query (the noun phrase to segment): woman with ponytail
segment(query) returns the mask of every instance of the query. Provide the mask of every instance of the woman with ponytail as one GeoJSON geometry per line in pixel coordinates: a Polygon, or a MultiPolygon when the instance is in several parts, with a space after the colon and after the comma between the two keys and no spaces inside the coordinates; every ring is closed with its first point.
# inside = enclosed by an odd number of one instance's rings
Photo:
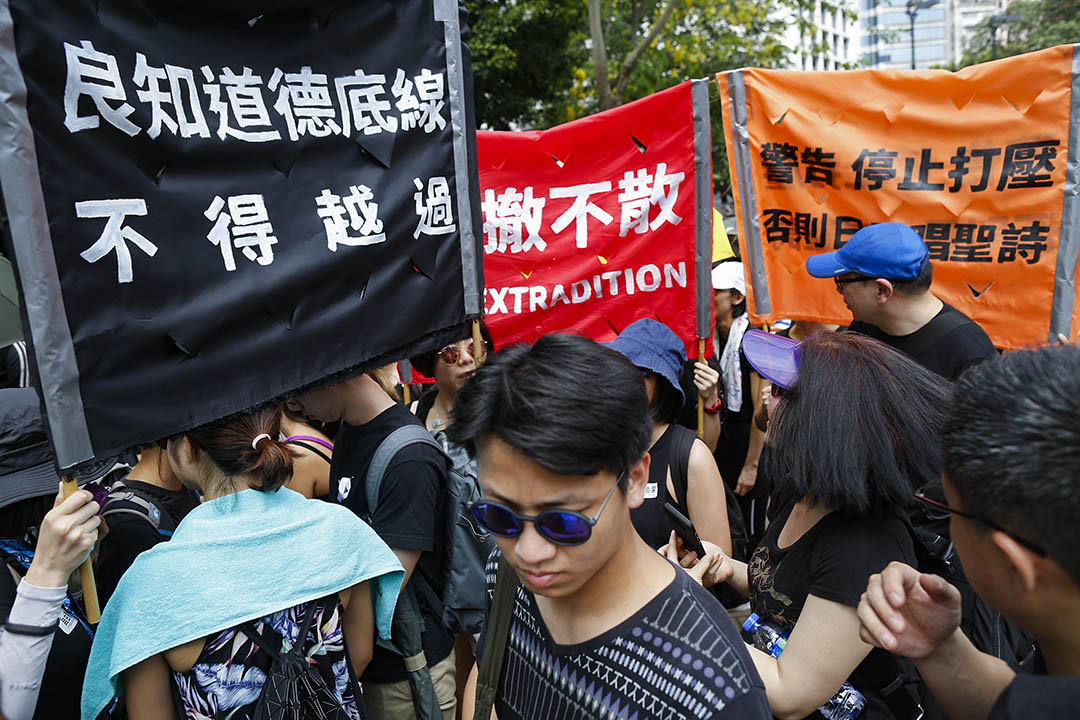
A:
{"type": "Polygon", "coordinates": [[[390,549],[347,508],[307,499],[284,486],[292,476],[293,451],[280,440],[281,408],[266,407],[197,428],[167,442],[168,459],[181,482],[201,493],[204,502],[183,520],[170,541],[142,554],[123,577],[105,611],[92,650],[82,697],[82,718],[94,719],[122,696],[131,720],[248,719],[256,717],[268,673],[279,648],[299,647],[347,719],[360,719],[362,704],[356,679],[369,661],[377,631],[385,637],[404,573],[390,549]],[[310,627],[303,639],[298,637],[305,623],[310,627]]]}

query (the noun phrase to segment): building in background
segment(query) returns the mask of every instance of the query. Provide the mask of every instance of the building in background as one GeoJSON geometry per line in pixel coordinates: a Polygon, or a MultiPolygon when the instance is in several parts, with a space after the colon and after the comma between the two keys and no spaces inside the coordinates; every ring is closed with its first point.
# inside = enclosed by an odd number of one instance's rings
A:
{"type": "MultiPolygon", "coordinates": [[[[862,53],[865,67],[880,69],[912,69],[911,21],[907,11],[907,0],[860,0],[860,22],[862,53]]],[[[952,20],[950,10],[956,0],[944,0],[933,6],[920,9],[915,16],[914,31],[914,45],[915,67],[920,70],[950,63],[953,58],[952,20]]]]}
{"type": "MultiPolygon", "coordinates": [[[[980,26],[984,24],[987,19],[1004,11],[1006,4],[1004,0],[952,0],[953,9],[952,16],[953,34],[953,62],[960,62],[971,43],[973,38],[980,26]]],[[[1005,33],[999,32],[999,43],[1005,33]]]]}
{"type": "Polygon", "coordinates": [[[820,0],[813,0],[812,10],[809,6],[803,19],[816,27],[812,34],[800,33],[799,17],[796,13],[787,18],[788,26],[783,41],[789,50],[788,67],[797,70],[839,70],[858,66],[861,55],[859,39],[861,29],[858,20],[848,16],[858,11],[857,0],[836,0],[836,10],[824,9],[820,0]]]}

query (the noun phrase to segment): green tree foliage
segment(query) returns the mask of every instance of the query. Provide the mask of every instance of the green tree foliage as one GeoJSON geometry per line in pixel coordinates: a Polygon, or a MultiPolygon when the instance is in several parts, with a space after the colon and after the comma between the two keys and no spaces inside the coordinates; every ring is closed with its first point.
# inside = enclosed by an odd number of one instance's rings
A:
{"type": "MultiPolygon", "coordinates": [[[[814,36],[813,0],[465,0],[471,28],[468,40],[472,52],[475,81],[477,118],[482,127],[523,129],[544,128],[650,95],[691,78],[711,77],[715,72],[744,67],[783,67],[789,52],[781,40],[787,25],[798,26],[808,51],[824,50],[805,41],[814,36]]],[[[714,85],[710,93],[713,134],[713,169],[715,190],[726,195],[730,185],[719,96],[714,85]]],[[[836,8],[828,1],[826,11],[836,8]]]]}
{"type": "MultiPolygon", "coordinates": [[[[1020,16],[1018,20],[1002,25],[997,29],[997,57],[1001,58],[1061,45],[1080,42],[1080,0],[1016,0],[1008,5],[1004,14],[1020,16]]],[[[961,67],[991,60],[993,52],[992,33],[988,18],[973,37],[959,65],[961,67]]]]}
{"type": "Polygon", "coordinates": [[[572,119],[567,114],[572,105],[572,91],[588,55],[586,9],[584,0],[465,0],[470,29],[466,41],[471,51],[474,77],[476,115],[479,126],[497,130],[545,128],[572,119]]]}

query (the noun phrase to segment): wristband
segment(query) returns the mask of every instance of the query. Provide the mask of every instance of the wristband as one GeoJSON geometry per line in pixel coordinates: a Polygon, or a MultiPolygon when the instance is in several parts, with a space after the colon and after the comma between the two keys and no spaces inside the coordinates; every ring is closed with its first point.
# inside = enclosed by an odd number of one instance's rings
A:
{"type": "Polygon", "coordinates": [[[713,415],[717,414],[721,409],[723,405],[722,399],[718,398],[714,404],[703,409],[706,414],[713,415]]]}
{"type": "Polygon", "coordinates": [[[8,622],[3,625],[4,631],[13,634],[31,636],[47,636],[55,633],[59,626],[59,620],[50,625],[44,626],[28,625],[8,622]]]}

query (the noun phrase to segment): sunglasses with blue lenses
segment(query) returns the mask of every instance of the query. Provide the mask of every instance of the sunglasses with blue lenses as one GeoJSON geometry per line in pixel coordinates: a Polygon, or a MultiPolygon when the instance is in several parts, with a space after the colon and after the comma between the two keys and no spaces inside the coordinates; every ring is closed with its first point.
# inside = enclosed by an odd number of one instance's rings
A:
{"type": "Polygon", "coordinates": [[[533,516],[520,515],[499,501],[481,500],[469,504],[469,508],[477,523],[491,533],[497,536],[511,538],[519,536],[523,530],[525,522],[532,522],[537,532],[552,543],[565,546],[573,546],[582,544],[589,540],[593,528],[626,473],[624,471],[616,480],[595,516],[591,518],[577,511],[552,509],[533,516]]]}

